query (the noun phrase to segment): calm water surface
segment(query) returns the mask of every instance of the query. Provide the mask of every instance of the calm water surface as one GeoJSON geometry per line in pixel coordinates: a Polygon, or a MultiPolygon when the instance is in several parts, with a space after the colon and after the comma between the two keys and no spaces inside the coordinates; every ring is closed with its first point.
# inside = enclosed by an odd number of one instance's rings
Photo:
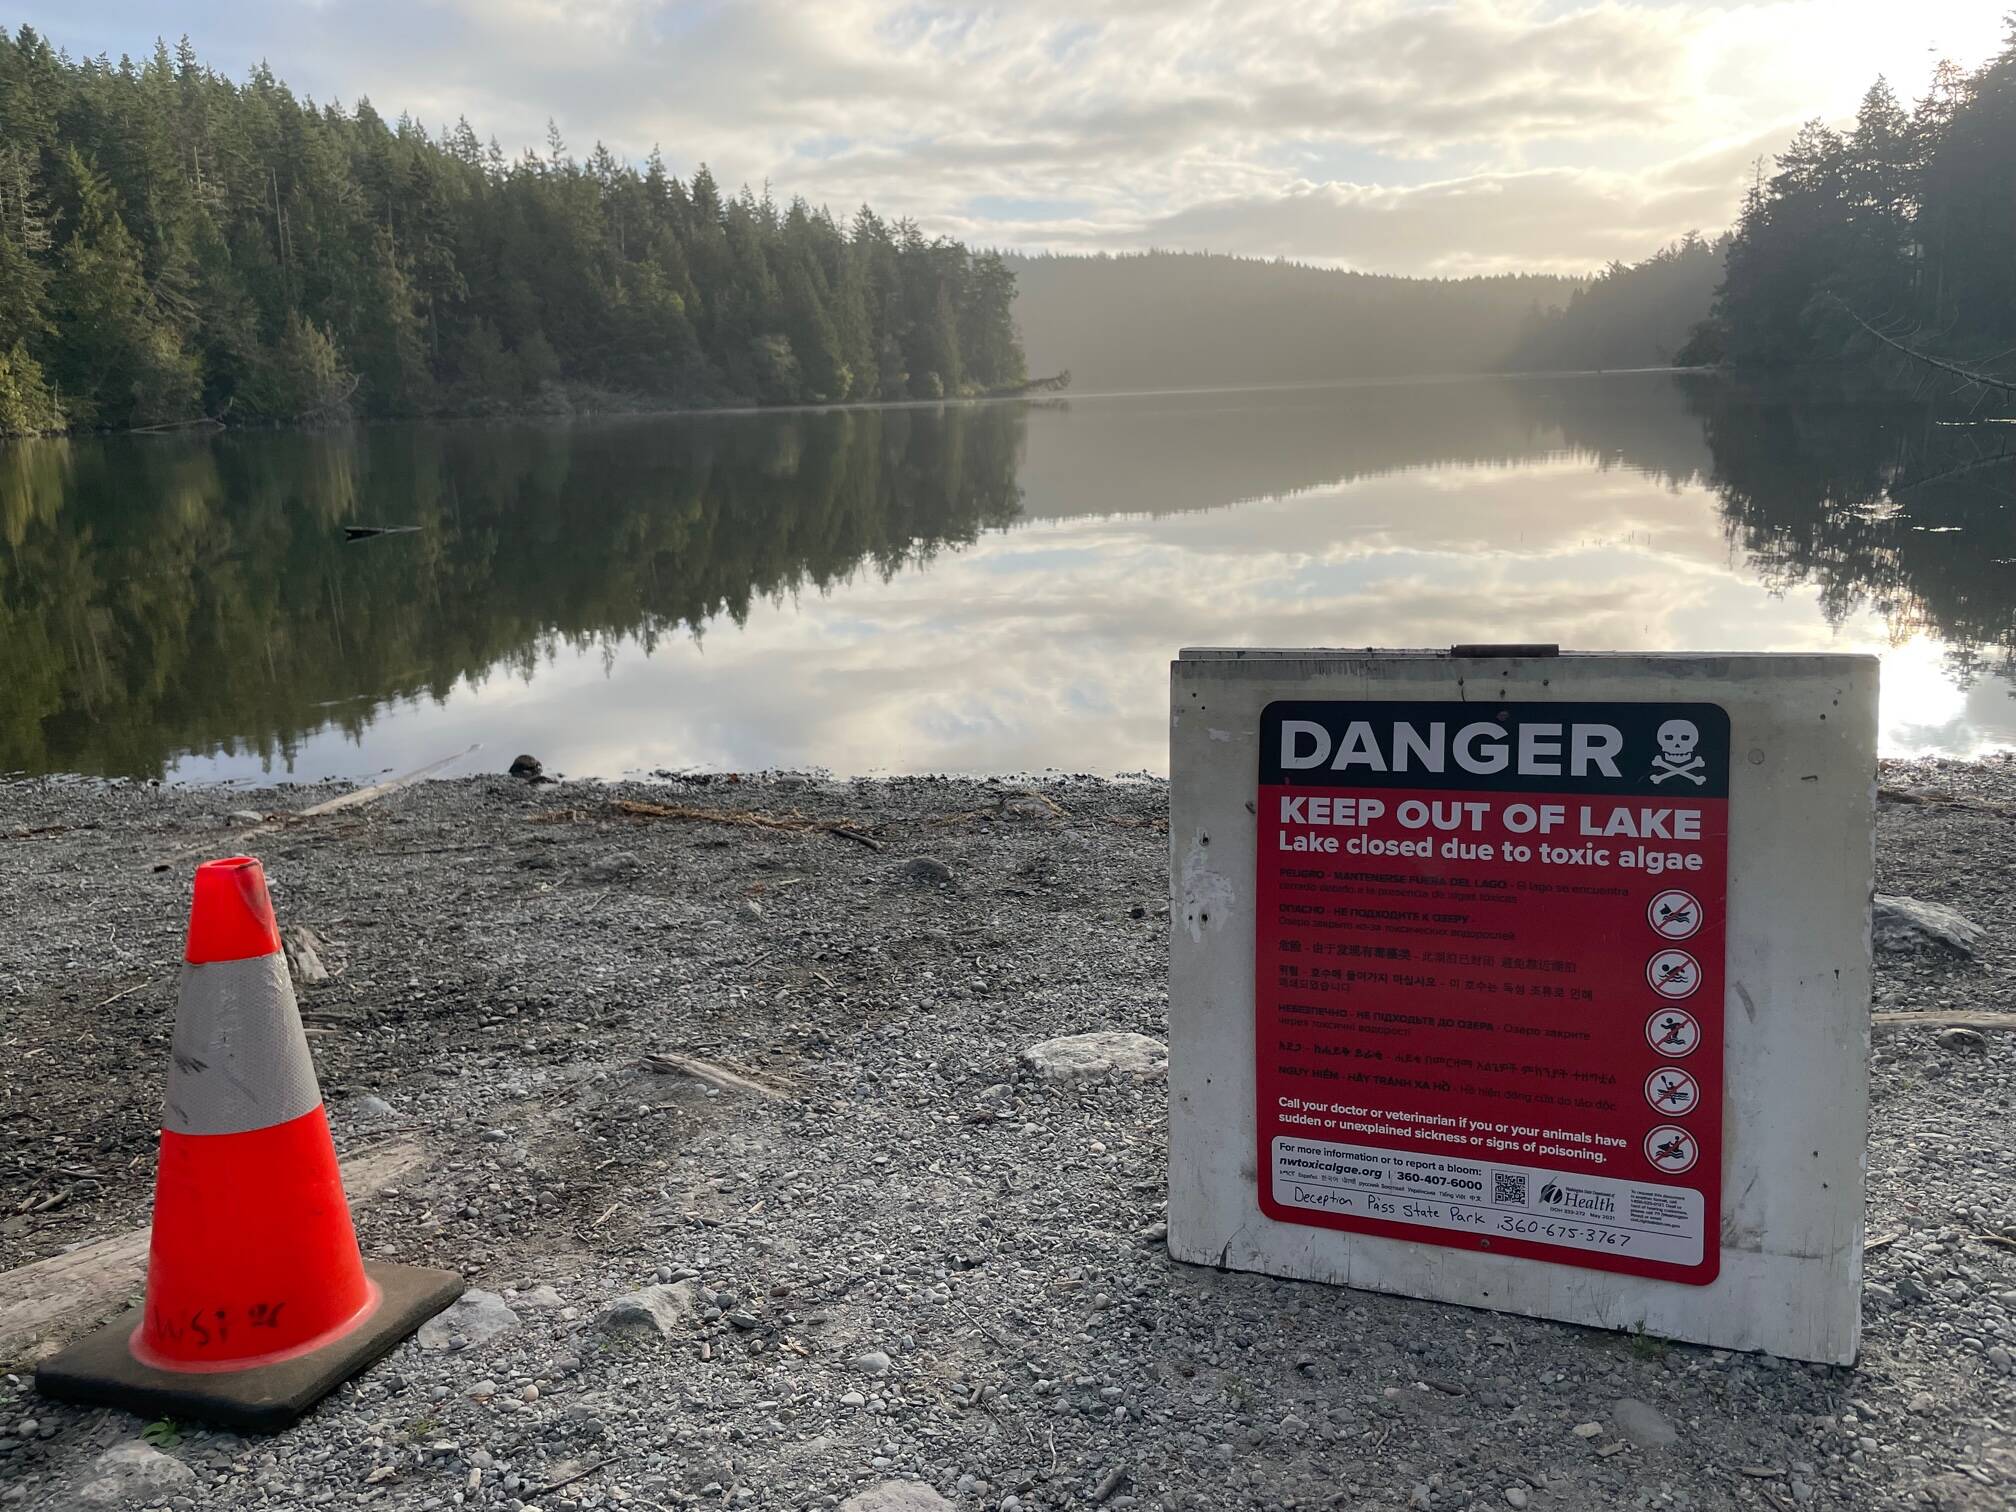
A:
{"type": "Polygon", "coordinates": [[[244,779],[400,772],[481,742],[458,770],[503,768],[521,750],[568,774],[787,767],[853,772],[1062,770],[1103,773],[1164,769],[1167,662],[1183,644],[1439,646],[1462,641],[1553,641],[1574,649],[1865,650],[1882,654],[1884,750],[1967,754],[2016,741],[2016,533],[2006,472],[1963,466],[2000,445],[1913,406],[1747,388],[1697,376],[1643,375],[1065,399],[1038,404],[511,425],[36,442],[0,450],[0,770],[244,779]],[[412,532],[346,543],[345,524],[418,525],[412,532]]]}

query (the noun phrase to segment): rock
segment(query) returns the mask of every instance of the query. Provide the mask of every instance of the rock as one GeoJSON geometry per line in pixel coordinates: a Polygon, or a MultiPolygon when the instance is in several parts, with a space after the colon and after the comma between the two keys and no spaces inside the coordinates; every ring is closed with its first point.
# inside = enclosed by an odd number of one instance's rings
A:
{"type": "Polygon", "coordinates": [[[264,815],[258,812],[249,810],[239,810],[228,813],[225,817],[227,823],[238,825],[257,825],[264,822],[264,815]]]}
{"type": "Polygon", "coordinates": [[[593,883],[613,883],[631,877],[641,870],[641,862],[632,851],[614,851],[606,854],[587,865],[581,873],[583,880],[593,883]]]}
{"type": "Polygon", "coordinates": [[[1935,945],[1969,958],[1975,955],[1986,934],[1983,927],[1948,907],[1900,895],[1875,894],[1873,901],[1873,943],[1878,952],[1905,953],[1935,945]]]}
{"type": "Polygon", "coordinates": [[[1504,1499],[1509,1506],[1515,1509],[1523,1509],[1528,1506],[1529,1498],[1527,1491],[1523,1486],[1513,1485],[1505,1489],[1503,1493],[1504,1499]]]}
{"type": "Polygon", "coordinates": [[[899,868],[898,875],[902,879],[918,883],[940,885],[950,883],[953,879],[953,872],[946,863],[928,856],[918,856],[904,861],[899,868]]]}
{"type": "Polygon", "coordinates": [[[2016,1358],[2006,1346],[1996,1344],[1988,1347],[1984,1354],[1987,1362],[1998,1371],[2008,1374],[2016,1367],[2016,1358]]]}
{"type": "Polygon", "coordinates": [[[890,1357],[882,1351],[870,1351],[855,1358],[852,1362],[852,1368],[859,1372],[873,1376],[887,1375],[891,1367],[890,1357]]]}
{"type": "Polygon", "coordinates": [[[928,1486],[915,1481],[885,1481],[862,1491],[841,1503],[840,1512],[953,1512],[953,1506],[928,1486]]]}
{"type": "Polygon", "coordinates": [[[669,1285],[655,1284],[612,1300],[595,1319],[595,1327],[604,1333],[621,1334],[653,1333],[660,1337],[668,1337],[698,1317],[697,1287],[691,1280],[669,1285]]]}
{"type": "Polygon", "coordinates": [[[1165,1074],[1167,1066],[1167,1048],[1161,1041],[1133,1032],[1099,1031],[1049,1040],[1027,1048],[1021,1054],[1021,1061],[1046,1081],[1076,1081],[1117,1073],[1144,1077],[1165,1074]]]}
{"type": "Polygon", "coordinates": [[[471,1288],[454,1304],[422,1325],[417,1336],[422,1350],[441,1350],[477,1346],[519,1326],[518,1316],[497,1293],[471,1288]]]}
{"type": "Polygon", "coordinates": [[[1938,1031],[1935,1036],[1936,1043],[1950,1052],[1964,1054],[1982,1054],[1986,1052],[1987,1042],[1985,1035],[1979,1031],[1961,1026],[1951,1026],[1938,1031]]]}
{"type": "Polygon", "coordinates": [[[396,1110],[389,1102],[373,1094],[363,1094],[350,1099],[343,1105],[346,1112],[359,1119],[375,1120],[396,1116],[396,1110]]]}
{"type": "Polygon", "coordinates": [[[1594,1422],[1585,1422],[1577,1425],[1571,1430],[1574,1436],[1585,1440],[1594,1438],[1600,1435],[1602,1431],[1601,1424],[1594,1422]]]}
{"type": "Polygon", "coordinates": [[[77,1494],[77,1504],[84,1507],[113,1507],[161,1502],[179,1493],[196,1479],[188,1465],[138,1440],[119,1444],[98,1456],[87,1473],[88,1477],[77,1494]]]}
{"type": "Polygon", "coordinates": [[[498,1385],[494,1380],[485,1378],[474,1383],[463,1393],[469,1398],[482,1400],[494,1397],[498,1391],[498,1385]]]}
{"type": "Polygon", "coordinates": [[[1063,811],[1052,801],[1040,794],[1031,791],[1012,795],[1005,795],[998,801],[999,812],[1006,817],[1044,821],[1055,820],[1063,816],[1063,811]]]}
{"type": "Polygon", "coordinates": [[[1637,1399],[1623,1398],[1612,1403],[1611,1419],[1620,1434],[1641,1448],[1664,1448],[1677,1443],[1679,1434],[1669,1420],[1657,1409],[1637,1399]]]}
{"type": "Polygon", "coordinates": [[[764,916],[764,910],[756,900],[745,898],[738,903],[735,910],[737,918],[745,922],[760,922],[764,916]]]}
{"type": "Polygon", "coordinates": [[[528,754],[519,754],[508,767],[508,775],[528,781],[535,781],[543,775],[543,763],[537,758],[528,754]]]}
{"type": "Polygon", "coordinates": [[[542,1284],[522,1291],[510,1301],[514,1308],[537,1310],[553,1310],[566,1306],[565,1301],[555,1288],[548,1284],[542,1284]]]}

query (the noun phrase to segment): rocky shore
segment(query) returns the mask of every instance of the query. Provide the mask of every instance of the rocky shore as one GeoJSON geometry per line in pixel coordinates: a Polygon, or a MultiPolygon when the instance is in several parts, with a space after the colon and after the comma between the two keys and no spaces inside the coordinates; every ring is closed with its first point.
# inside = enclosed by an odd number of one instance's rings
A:
{"type": "Polygon", "coordinates": [[[2004,1508],[2016,1497],[2016,1194],[2010,1187],[2016,972],[2016,768],[2001,763],[1885,765],[1877,889],[1955,913],[1891,918],[1878,966],[1865,1348],[1856,1369],[1826,1369],[1172,1263],[1165,1248],[1166,790],[1157,782],[753,779],[614,785],[487,778],[425,783],[310,819],[284,819],[342,789],[228,790],[47,782],[0,784],[0,1268],[24,1266],[143,1224],[192,858],[246,849],[267,863],[339,1148],[381,1171],[356,1219],[367,1255],[461,1268],[473,1288],[463,1303],[284,1436],[258,1440],[43,1402],[28,1373],[74,1322],[1,1339],[0,1507],[849,1508],[853,1512],[1066,1508],[2004,1508]]]}

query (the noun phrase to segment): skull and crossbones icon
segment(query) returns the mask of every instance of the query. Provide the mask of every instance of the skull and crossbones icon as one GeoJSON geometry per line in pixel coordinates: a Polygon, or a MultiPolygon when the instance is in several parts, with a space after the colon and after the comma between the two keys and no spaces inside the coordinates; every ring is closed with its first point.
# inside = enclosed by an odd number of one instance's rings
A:
{"type": "Polygon", "coordinates": [[[1673,777],[1683,777],[1698,786],[1705,784],[1705,761],[1696,751],[1700,738],[1697,726],[1688,720],[1672,719],[1660,724],[1656,737],[1660,750],[1653,758],[1652,781],[1656,786],[1673,777]]]}

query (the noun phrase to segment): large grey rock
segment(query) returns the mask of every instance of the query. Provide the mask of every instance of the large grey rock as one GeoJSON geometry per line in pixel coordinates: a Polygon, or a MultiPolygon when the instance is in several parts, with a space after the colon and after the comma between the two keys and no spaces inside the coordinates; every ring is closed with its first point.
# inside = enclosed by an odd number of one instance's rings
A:
{"type": "Polygon", "coordinates": [[[842,1503],[840,1512],[953,1512],[952,1505],[928,1486],[919,1482],[903,1481],[886,1481],[859,1492],[842,1503]]]}
{"type": "Polygon", "coordinates": [[[1611,1417],[1613,1424],[1622,1436],[1642,1448],[1665,1448],[1677,1443],[1679,1435],[1674,1426],[1659,1410],[1640,1400],[1625,1397],[1613,1403],[1611,1417]]]}
{"type": "Polygon", "coordinates": [[[75,1498],[75,1505],[85,1508],[136,1506],[161,1501],[179,1493],[196,1479],[194,1473],[186,1464],[138,1440],[122,1443],[102,1453],[93,1464],[75,1498]]]}
{"type": "Polygon", "coordinates": [[[1047,1040],[1023,1050],[1020,1060],[1046,1081],[1071,1081],[1088,1079],[1115,1073],[1143,1076],[1162,1075],[1167,1069],[1167,1048],[1161,1041],[1134,1032],[1100,1031],[1047,1040]]]}
{"type": "Polygon", "coordinates": [[[941,885],[949,883],[953,880],[953,873],[950,867],[942,861],[927,855],[907,859],[898,869],[898,875],[905,880],[926,884],[941,885]]]}
{"type": "Polygon", "coordinates": [[[417,1337],[423,1350],[441,1350],[476,1346],[519,1326],[519,1318],[498,1294],[478,1289],[469,1289],[456,1303],[421,1326],[417,1337]]]}
{"type": "Polygon", "coordinates": [[[627,1334],[653,1334],[666,1338],[698,1317],[697,1282],[686,1280],[671,1285],[655,1284],[612,1300],[596,1317],[595,1326],[604,1333],[627,1334]]]}
{"type": "Polygon", "coordinates": [[[1951,908],[1901,895],[1875,894],[1873,901],[1873,944],[1879,952],[1907,954],[1933,945],[1972,958],[1985,937],[1985,929],[1951,908]]]}

